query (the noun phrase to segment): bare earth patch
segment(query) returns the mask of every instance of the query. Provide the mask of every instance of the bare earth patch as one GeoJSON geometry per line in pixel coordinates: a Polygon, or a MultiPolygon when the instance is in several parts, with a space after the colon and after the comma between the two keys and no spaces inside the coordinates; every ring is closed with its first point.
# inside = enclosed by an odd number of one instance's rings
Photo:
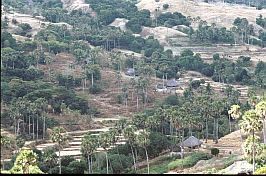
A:
{"type": "Polygon", "coordinates": [[[184,33],[171,28],[165,27],[159,26],[161,27],[150,28],[152,27],[143,27],[143,28],[140,34],[142,36],[140,37],[147,38],[149,36],[154,36],[154,37],[156,40],[157,38],[161,45],[168,45],[167,38],[174,37],[185,37],[188,35],[184,33]]]}
{"type": "Polygon", "coordinates": [[[202,20],[206,20],[210,24],[215,22],[218,26],[222,27],[223,26],[228,28],[232,27],[233,20],[237,17],[246,18],[250,23],[254,25],[255,31],[259,32],[257,31],[263,27],[256,25],[256,18],[261,14],[266,17],[266,9],[260,10],[256,10],[255,7],[249,7],[242,5],[235,5],[224,3],[226,4],[220,3],[214,3],[212,4],[201,2],[194,0],[160,0],[158,3],[153,0],[141,0],[136,6],[140,9],[147,9],[151,11],[152,15],[154,15],[155,10],[158,6],[161,12],[176,12],[176,11],[180,12],[186,16],[196,17],[199,16],[202,20]],[[163,4],[169,4],[169,8],[167,10],[163,10],[163,4]]]}
{"type": "Polygon", "coordinates": [[[61,1],[63,4],[63,8],[68,9],[66,10],[71,11],[81,9],[83,12],[88,13],[92,16],[96,16],[96,12],[94,12],[91,8],[89,4],[86,4],[84,0],[61,0],[61,1]]]}
{"type": "MultiPolygon", "coordinates": [[[[42,29],[41,24],[42,23],[46,25],[50,24],[57,25],[61,25],[65,24],[68,28],[69,29],[73,28],[72,27],[72,26],[68,24],[63,22],[57,23],[46,22],[41,19],[35,18],[37,17],[32,17],[31,15],[23,14],[15,12],[13,14],[9,13],[4,13],[1,18],[4,18],[4,16],[8,17],[9,21],[9,26],[8,26],[11,33],[14,33],[16,28],[17,28],[17,25],[12,24],[11,21],[12,19],[16,19],[19,24],[22,23],[28,23],[32,28],[30,32],[29,32],[32,36],[33,37],[35,35],[42,29]]],[[[24,40],[26,38],[22,36],[15,35],[16,39],[20,40],[24,40]]]]}

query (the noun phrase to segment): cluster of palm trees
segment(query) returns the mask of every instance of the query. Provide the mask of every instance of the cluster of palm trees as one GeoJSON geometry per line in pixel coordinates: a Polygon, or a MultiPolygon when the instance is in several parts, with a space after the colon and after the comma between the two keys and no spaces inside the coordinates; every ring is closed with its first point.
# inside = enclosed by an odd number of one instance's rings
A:
{"type": "Polygon", "coordinates": [[[45,137],[46,125],[46,120],[45,113],[47,112],[48,102],[43,98],[39,98],[32,102],[23,97],[19,97],[15,102],[14,100],[8,112],[13,121],[14,130],[14,134],[17,136],[20,134],[28,134],[32,139],[36,139],[36,140],[40,139],[40,134],[42,134],[42,139],[46,138],[45,137]]]}
{"type": "MultiPolygon", "coordinates": [[[[83,137],[81,147],[81,151],[83,155],[87,158],[88,169],[88,173],[93,173],[93,162],[92,158],[93,154],[94,154],[100,150],[99,146],[100,147],[104,150],[106,157],[106,172],[108,175],[110,168],[109,170],[109,165],[111,164],[108,158],[108,150],[110,147],[114,147],[120,144],[117,144],[119,137],[124,136],[131,148],[132,155],[134,164],[134,169],[136,172],[136,164],[137,152],[136,147],[141,147],[145,149],[147,161],[148,168],[150,167],[149,166],[147,147],[149,144],[149,132],[145,130],[141,130],[138,132],[136,127],[127,123],[125,119],[120,119],[116,124],[115,128],[111,128],[106,132],[102,132],[98,135],[88,133],[83,137]]],[[[118,155],[119,155],[119,151],[117,147],[116,147],[118,155]]],[[[148,174],[149,173],[149,169],[148,170],[148,174]]]]}
{"type": "Polygon", "coordinates": [[[218,144],[219,121],[227,117],[223,114],[225,110],[225,104],[223,100],[219,99],[212,99],[211,97],[203,95],[195,98],[191,101],[184,100],[182,104],[175,106],[168,107],[166,106],[162,106],[155,109],[152,115],[148,115],[144,113],[136,114],[133,119],[133,123],[138,127],[148,129],[155,131],[161,131],[162,134],[169,134],[176,137],[178,134],[178,138],[183,140],[185,135],[185,130],[189,136],[191,136],[195,133],[199,135],[201,133],[203,136],[205,128],[205,138],[207,143],[209,136],[209,126],[212,118],[213,122],[213,140],[218,144]]]}
{"type": "Polygon", "coordinates": [[[91,80],[91,84],[92,88],[94,86],[95,78],[97,79],[96,74],[99,74],[100,72],[100,65],[103,64],[100,56],[100,52],[102,51],[99,47],[91,48],[89,47],[87,43],[79,41],[78,42],[74,42],[71,46],[71,51],[74,55],[77,63],[81,64],[83,70],[82,75],[82,82],[83,92],[87,87],[87,79],[91,80]]]}

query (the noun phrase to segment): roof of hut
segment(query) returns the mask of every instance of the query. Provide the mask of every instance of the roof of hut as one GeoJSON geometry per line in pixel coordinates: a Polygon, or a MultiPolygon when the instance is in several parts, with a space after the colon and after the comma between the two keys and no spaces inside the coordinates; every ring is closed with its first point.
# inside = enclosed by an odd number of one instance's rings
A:
{"type": "Polygon", "coordinates": [[[168,80],[166,84],[168,88],[169,87],[175,87],[179,84],[178,83],[175,79],[171,79],[169,80],[168,80]]]}
{"type": "Polygon", "coordinates": [[[196,138],[197,137],[191,136],[184,141],[180,143],[180,146],[187,147],[193,147],[201,145],[203,142],[196,138]]]}

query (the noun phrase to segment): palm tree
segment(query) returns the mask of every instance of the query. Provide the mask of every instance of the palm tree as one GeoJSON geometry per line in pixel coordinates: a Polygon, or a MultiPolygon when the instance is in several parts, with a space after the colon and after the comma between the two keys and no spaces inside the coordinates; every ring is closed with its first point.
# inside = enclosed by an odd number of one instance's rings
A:
{"type": "Polygon", "coordinates": [[[149,136],[149,132],[148,132],[145,130],[142,131],[138,134],[136,138],[136,142],[140,147],[144,148],[146,156],[147,163],[148,175],[149,173],[149,159],[147,151],[147,147],[150,143],[149,136]]]}
{"type": "Polygon", "coordinates": [[[45,163],[49,166],[49,170],[50,169],[55,165],[56,165],[58,158],[58,157],[55,152],[53,148],[49,147],[47,149],[46,147],[43,151],[43,159],[45,163]]]}
{"type": "Polygon", "coordinates": [[[205,120],[205,143],[207,143],[208,139],[208,121],[211,115],[211,101],[212,101],[209,97],[205,96],[201,97],[199,97],[197,102],[197,106],[200,107],[200,111],[205,120]]]}
{"type": "MultiPolygon", "coordinates": [[[[111,144],[114,146],[115,146],[117,141],[118,141],[118,137],[116,137],[120,134],[117,128],[111,128],[110,130],[109,128],[110,140],[111,144]]],[[[118,156],[119,156],[119,160],[121,165],[122,165],[122,163],[119,152],[118,147],[116,147],[118,156]]]]}
{"type": "Polygon", "coordinates": [[[218,143],[218,130],[219,126],[217,125],[219,125],[218,121],[220,117],[222,112],[223,112],[224,108],[223,102],[219,100],[214,102],[213,101],[212,109],[213,107],[212,111],[213,109],[212,113],[213,112],[214,125],[213,134],[215,143],[218,143]]]}
{"type": "Polygon", "coordinates": [[[128,142],[131,148],[132,155],[134,164],[134,168],[136,172],[136,163],[133,147],[134,143],[136,139],[135,131],[137,130],[135,126],[127,126],[123,131],[123,135],[128,142]]]}
{"type": "Polygon", "coordinates": [[[110,137],[109,132],[102,132],[101,134],[100,132],[99,138],[99,142],[101,147],[105,150],[106,157],[106,161],[107,175],[109,170],[108,165],[108,156],[107,149],[110,145],[110,137]]]}
{"type": "Polygon", "coordinates": [[[48,105],[48,103],[46,99],[42,98],[38,98],[38,99],[34,101],[36,109],[36,112],[38,116],[37,117],[37,139],[38,141],[39,127],[39,117],[42,117],[43,119],[43,137],[44,139],[45,127],[45,117],[42,115],[46,112],[48,105]]]}
{"type": "Polygon", "coordinates": [[[127,120],[123,118],[124,119],[119,119],[115,124],[115,128],[117,129],[119,134],[121,134],[126,126],[127,122],[127,120]]]}
{"type": "Polygon", "coordinates": [[[243,119],[240,123],[240,127],[245,133],[250,134],[252,135],[253,143],[253,174],[255,171],[255,132],[260,131],[261,131],[263,127],[263,123],[262,119],[258,116],[255,110],[251,109],[251,110],[245,112],[243,119]]]}
{"type": "Polygon", "coordinates": [[[92,172],[91,155],[93,154],[97,147],[97,139],[89,133],[88,133],[82,138],[81,149],[81,153],[87,157],[88,167],[88,173],[92,173],[93,171],[92,172]]]}
{"type": "Polygon", "coordinates": [[[231,122],[230,120],[231,116],[233,119],[237,119],[241,116],[240,107],[239,105],[232,105],[229,111],[228,110],[229,118],[229,123],[230,133],[231,131],[231,122]]]}
{"type": "Polygon", "coordinates": [[[260,102],[256,105],[255,110],[257,114],[263,121],[263,141],[265,145],[266,143],[266,102],[265,100],[260,102]]]}
{"type": "Polygon", "coordinates": [[[55,127],[52,131],[51,136],[50,136],[52,141],[54,142],[58,142],[57,143],[59,146],[59,174],[61,174],[61,157],[60,153],[62,145],[67,142],[67,137],[65,133],[66,132],[64,128],[60,127],[55,127]]]}

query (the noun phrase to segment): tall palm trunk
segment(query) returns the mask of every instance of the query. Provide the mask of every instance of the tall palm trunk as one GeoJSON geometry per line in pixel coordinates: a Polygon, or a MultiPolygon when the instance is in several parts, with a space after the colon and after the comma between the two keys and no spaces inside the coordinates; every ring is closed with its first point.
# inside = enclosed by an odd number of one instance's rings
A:
{"type": "Polygon", "coordinates": [[[232,130],[231,123],[231,116],[229,114],[229,128],[230,134],[232,130]]]}
{"type": "Polygon", "coordinates": [[[149,173],[149,160],[147,151],[146,147],[144,148],[145,150],[147,163],[148,175],[149,173]]]}
{"type": "Polygon", "coordinates": [[[93,160],[91,155],[91,164],[90,162],[91,169],[91,173],[93,173],[93,160]]]}
{"type": "Polygon", "coordinates": [[[252,150],[253,156],[253,174],[255,171],[255,132],[253,128],[252,132],[253,140],[252,138],[253,146],[253,152],[252,150]]]}
{"type": "Polygon", "coordinates": [[[133,157],[134,169],[136,172],[136,162],[134,153],[133,149],[132,144],[130,144],[132,156],[133,157]]]}
{"type": "Polygon", "coordinates": [[[207,117],[205,121],[206,129],[206,137],[205,135],[206,139],[205,137],[205,143],[209,142],[208,141],[209,134],[208,123],[208,119],[207,117]]]}
{"type": "Polygon", "coordinates": [[[106,161],[107,171],[107,175],[108,173],[108,169],[109,171],[108,164],[108,158],[107,151],[105,151],[106,155],[106,161]]]}
{"type": "Polygon", "coordinates": [[[35,131],[34,122],[35,124],[34,116],[32,117],[33,119],[33,126],[32,124],[33,128],[33,139],[35,139],[35,133],[34,129],[35,131]]]}
{"type": "Polygon", "coordinates": [[[94,77],[93,79],[93,72],[91,75],[91,80],[92,88],[94,84],[94,79],[93,81],[94,77]]]}
{"type": "MultiPolygon", "coordinates": [[[[137,148],[135,148],[135,161],[137,164],[138,160],[137,148]]],[[[136,168],[137,170],[137,165],[136,168]]]]}
{"type": "Polygon", "coordinates": [[[139,98],[137,93],[137,112],[139,108],[139,98]]]}
{"type": "Polygon", "coordinates": [[[216,139],[215,137],[216,140],[215,142],[217,145],[218,141],[218,133],[219,127],[218,129],[219,122],[218,124],[218,119],[216,119],[216,139]]]}
{"type": "Polygon", "coordinates": [[[215,141],[215,136],[216,132],[215,134],[216,130],[216,118],[213,118],[213,141],[215,141]]]}
{"type": "Polygon", "coordinates": [[[36,136],[38,142],[38,138],[39,128],[39,121],[37,116],[37,125],[36,129],[37,127],[36,131],[37,129],[36,136]]]}
{"type": "Polygon", "coordinates": [[[29,114],[29,119],[28,126],[29,130],[28,128],[29,131],[28,132],[30,136],[30,122],[31,116],[29,114]]]}
{"type": "Polygon", "coordinates": [[[89,154],[87,158],[88,166],[88,172],[89,174],[91,170],[90,167],[90,156],[89,154]]]}
{"type": "Polygon", "coordinates": [[[266,120],[264,117],[263,122],[263,138],[264,140],[263,141],[265,145],[266,143],[266,120]]]}
{"type": "Polygon", "coordinates": [[[45,130],[46,132],[45,127],[45,115],[43,118],[43,140],[45,137],[45,130]]]}
{"type": "Polygon", "coordinates": [[[191,125],[189,125],[189,135],[192,136],[192,132],[191,125]]]}
{"type": "Polygon", "coordinates": [[[59,174],[61,174],[61,157],[60,153],[61,151],[60,147],[61,147],[59,143],[59,174]]]}

